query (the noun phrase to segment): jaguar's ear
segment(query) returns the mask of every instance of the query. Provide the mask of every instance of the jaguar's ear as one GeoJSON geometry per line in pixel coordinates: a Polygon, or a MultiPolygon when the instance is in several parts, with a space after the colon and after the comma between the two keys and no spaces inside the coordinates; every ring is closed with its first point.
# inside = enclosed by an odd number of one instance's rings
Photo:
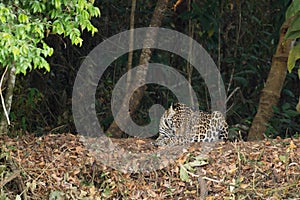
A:
{"type": "Polygon", "coordinates": [[[169,109],[171,110],[169,111],[174,111],[173,107],[173,103],[171,103],[171,105],[169,109]]]}
{"type": "Polygon", "coordinates": [[[175,112],[173,108],[173,103],[172,103],[169,109],[169,114],[173,114],[171,115],[175,114],[175,112]]]}

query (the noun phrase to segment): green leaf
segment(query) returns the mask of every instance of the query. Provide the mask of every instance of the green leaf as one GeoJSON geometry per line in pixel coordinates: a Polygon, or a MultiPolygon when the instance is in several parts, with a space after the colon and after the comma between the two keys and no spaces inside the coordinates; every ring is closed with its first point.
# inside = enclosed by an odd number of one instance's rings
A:
{"type": "Polygon", "coordinates": [[[23,73],[25,75],[26,75],[26,71],[28,67],[29,68],[28,60],[24,59],[20,59],[20,61],[19,65],[16,65],[16,74],[23,73]]]}
{"type": "Polygon", "coordinates": [[[47,72],[50,72],[50,65],[48,63],[43,67],[45,68],[47,72]]]}
{"type": "Polygon", "coordinates": [[[294,19],[293,20],[290,25],[290,27],[289,27],[285,36],[285,39],[294,39],[299,38],[299,34],[297,34],[295,36],[295,31],[296,33],[300,31],[300,15],[299,15],[294,19]],[[298,37],[296,36],[298,35],[298,37]]]}
{"type": "Polygon", "coordinates": [[[196,156],[194,161],[187,163],[186,165],[188,164],[189,165],[193,168],[194,167],[198,167],[206,165],[209,163],[208,160],[208,158],[202,155],[197,155],[199,156],[196,156]]]}
{"type": "Polygon", "coordinates": [[[44,0],[35,0],[31,1],[27,0],[23,1],[9,1],[5,4],[0,2],[0,63],[1,67],[13,64],[15,64],[17,74],[22,73],[25,75],[33,68],[42,68],[50,72],[50,65],[45,59],[46,56],[51,56],[53,53],[53,48],[51,48],[47,45],[44,45],[43,39],[51,31],[55,34],[59,34],[70,38],[73,44],[81,46],[83,42],[81,37],[82,33],[80,30],[87,29],[93,34],[98,30],[90,23],[91,16],[100,15],[100,10],[92,5],[93,0],[52,0],[48,1],[44,0]],[[39,44],[43,44],[42,48],[39,44]],[[38,13],[44,13],[41,15],[38,13]]]}
{"type": "Polygon", "coordinates": [[[61,7],[61,3],[60,0],[55,0],[55,8],[58,9],[61,7]]]}
{"type": "Polygon", "coordinates": [[[6,39],[10,39],[12,37],[11,34],[3,32],[2,34],[1,32],[1,38],[6,39]]]}
{"type": "Polygon", "coordinates": [[[238,83],[244,86],[247,86],[249,83],[247,79],[243,77],[234,77],[233,80],[238,83]]]}
{"type": "Polygon", "coordinates": [[[292,70],[295,66],[297,60],[300,59],[300,44],[297,44],[297,45],[293,47],[290,51],[288,58],[288,71],[291,73],[292,70]]]}
{"type": "Polygon", "coordinates": [[[180,179],[183,181],[188,182],[190,178],[189,177],[188,173],[187,172],[185,168],[184,170],[184,166],[181,166],[180,169],[180,179]]]}
{"type": "Polygon", "coordinates": [[[28,21],[28,16],[24,14],[21,13],[18,17],[18,21],[21,23],[28,23],[29,19],[28,21]]]}
{"type": "Polygon", "coordinates": [[[300,30],[298,31],[289,32],[289,33],[285,35],[285,40],[288,39],[295,39],[300,38],[300,30]]]}
{"type": "Polygon", "coordinates": [[[296,15],[297,14],[299,14],[300,10],[300,1],[296,0],[292,1],[292,2],[288,8],[286,12],[286,20],[287,20],[292,17],[296,15]]]}
{"type": "Polygon", "coordinates": [[[299,115],[299,113],[297,111],[293,110],[288,110],[286,111],[285,111],[289,118],[290,117],[295,117],[299,115]]]}
{"type": "Polygon", "coordinates": [[[23,44],[20,48],[21,54],[25,55],[28,54],[29,50],[27,44],[23,44]]]}
{"type": "Polygon", "coordinates": [[[99,17],[101,15],[100,10],[98,7],[94,7],[91,3],[88,7],[88,10],[91,16],[99,17]]]}
{"type": "Polygon", "coordinates": [[[40,62],[40,61],[39,57],[34,57],[33,59],[34,69],[38,68],[36,67],[39,66],[40,62]]]}
{"type": "Polygon", "coordinates": [[[85,10],[84,10],[81,12],[80,13],[84,19],[89,19],[90,17],[89,13],[85,10]]]}
{"type": "Polygon", "coordinates": [[[280,155],[279,155],[279,159],[284,163],[285,163],[289,160],[288,159],[286,156],[280,155]]]}
{"type": "Polygon", "coordinates": [[[25,35],[26,35],[25,30],[23,25],[20,25],[16,26],[16,35],[18,38],[22,38],[22,40],[25,35]]]}
{"type": "Polygon", "coordinates": [[[40,2],[38,1],[34,1],[32,4],[33,13],[40,12],[42,12],[42,6],[40,2]]]}
{"type": "Polygon", "coordinates": [[[57,20],[53,22],[53,32],[59,34],[59,35],[64,33],[65,32],[64,28],[62,24],[59,20],[57,20]]]}
{"type": "Polygon", "coordinates": [[[1,15],[0,14],[0,19],[3,24],[6,23],[6,17],[1,15]]]}
{"type": "Polygon", "coordinates": [[[14,56],[15,60],[20,54],[20,49],[16,47],[12,47],[12,52],[14,56]]]}
{"type": "Polygon", "coordinates": [[[96,7],[95,6],[95,10],[94,8],[95,12],[94,16],[96,17],[100,17],[101,15],[100,9],[96,7]]]}
{"type": "Polygon", "coordinates": [[[56,18],[58,14],[56,13],[58,13],[57,10],[54,9],[50,11],[50,18],[52,19],[56,18]]]}
{"type": "Polygon", "coordinates": [[[54,52],[53,48],[49,48],[48,53],[49,56],[52,56],[54,52]]]}
{"type": "Polygon", "coordinates": [[[272,106],[274,113],[280,113],[280,111],[278,107],[276,106],[272,106]]]}
{"type": "Polygon", "coordinates": [[[44,36],[44,30],[46,29],[43,23],[39,23],[41,24],[34,24],[32,30],[34,32],[35,32],[36,37],[43,38],[44,36]]]}
{"type": "Polygon", "coordinates": [[[92,32],[92,36],[94,36],[94,33],[99,31],[98,30],[98,29],[94,27],[93,27],[91,31],[92,32]]]}
{"type": "Polygon", "coordinates": [[[83,0],[78,0],[78,8],[81,10],[83,10],[85,6],[85,1],[83,0]]]}
{"type": "Polygon", "coordinates": [[[285,103],[282,105],[282,109],[285,110],[289,109],[291,106],[289,103],[285,103]]]}
{"type": "Polygon", "coordinates": [[[75,38],[73,41],[72,39],[73,44],[78,45],[81,47],[82,45],[83,40],[79,37],[75,38]]]}

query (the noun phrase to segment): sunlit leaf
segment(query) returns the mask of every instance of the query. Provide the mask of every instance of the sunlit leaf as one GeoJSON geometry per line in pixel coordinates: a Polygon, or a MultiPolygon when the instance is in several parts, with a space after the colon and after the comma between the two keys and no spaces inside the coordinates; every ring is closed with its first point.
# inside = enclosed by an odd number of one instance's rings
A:
{"type": "Polygon", "coordinates": [[[284,163],[285,163],[289,160],[288,159],[286,156],[280,155],[279,155],[279,159],[284,163]]]}
{"type": "Polygon", "coordinates": [[[20,49],[16,47],[12,47],[12,52],[15,58],[20,54],[20,49]]]}
{"type": "Polygon", "coordinates": [[[40,2],[38,1],[34,1],[32,5],[33,13],[40,12],[42,12],[42,7],[40,2]]]}
{"type": "Polygon", "coordinates": [[[300,1],[296,0],[292,1],[286,12],[286,20],[296,15],[297,14],[299,14],[300,10],[300,1]]]}
{"type": "Polygon", "coordinates": [[[295,39],[300,38],[300,29],[299,31],[287,32],[289,33],[285,35],[285,39],[295,39]]]}
{"type": "Polygon", "coordinates": [[[48,55],[51,56],[52,56],[54,52],[53,48],[49,48],[49,50],[48,55]]]}
{"type": "Polygon", "coordinates": [[[297,60],[300,59],[300,44],[299,44],[295,46],[291,49],[291,50],[288,57],[288,70],[290,73],[295,66],[297,60]]]}
{"type": "Polygon", "coordinates": [[[1,38],[4,39],[10,39],[11,38],[11,34],[7,33],[3,32],[5,33],[1,33],[1,38]]]}
{"type": "Polygon", "coordinates": [[[85,1],[83,0],[78,0],[78,8],[81,10],[83,10],[85,6],[85,1]]]}
{"type": "Polygon", "coordinates": [[[73,42],[74,42],[75,45],[83,46],[82,45],[83,40],[79,37],[78,37],[76,38],[75,38],[73,42]]]}
{"type": "Polygon", "coordinates": [[[99,9],[93,6],[90,1],[84,0],[76,0],[72,1],[64,0],[38,1],[37,0],[31,1],[26,0],[22,3],[16,1],[13,6],[12,1],[8,1],[6,4],[0,3],[0,58],[0,66],[10,66],[14,62],[16,69],[16,73],[22,73],[25,75],[33,68],[43,68],[50,72],[50,65],[45,59],[45,57],[53,55],[53,49],[44,43],[43,39],[51,34],[58,34],[71,39],[72,44],[80,46],[82,45],[83,41],[81,37],[82,32],[80,31],[89,27],[89,31],[93,34],[98,30],[90,23],[90,18],[100,13],[99,9]],[[43,14],[35,14],[43,12],[43,14]],[[43,43],[43,47],[39,46],[43,43]]]}
{"type": "Polygon", "coordinates": [[[47,63],[48,64],[44,65],[44,69],[45,68],[47,72],[50,72],[50,65],[47,63]]]}
{"type": "Polygon", "coordinates": [[[58,9],[61,7],[61,3],[60,0],[55,0],[55,8],[58,9]]]}
{"type": "Polygon", "coordinates": [[[29,19],[28,21],[28,16],[24,14],[21,13],[18,17],[19,22],[22,23],[28,23],[29,19]]]}
{"type": "Polygon", "coordinates": [[[98,29],[94,27],[93,27],[91,31],[92,32],[92,36],[94,36],[94,33],[99,31],[98,30],[98,29]]]}
{"type": "Polygon", "coordinates": [[[299,36],[300,30],[300,15],[298,16],[291,22],[290,27],[289,27],[285,36],[285,39],[294,39],[299,38],[300,34],[299,36]]]}
{"type": "Polygon", "coordinates": [[[29,50],[27,45],[25,44],[21,46],[20,49],[20,50],[23,55],[28,54],[29,50]]]}
{"type": "Polygon", "coordinates": [[[180,169],[180,178],[181,180],[186,182],[189,181],[190,178],[189,177],[188,172],[187,174],[186,168],[185,170],[183,166],[181,166],[180,169]]]}

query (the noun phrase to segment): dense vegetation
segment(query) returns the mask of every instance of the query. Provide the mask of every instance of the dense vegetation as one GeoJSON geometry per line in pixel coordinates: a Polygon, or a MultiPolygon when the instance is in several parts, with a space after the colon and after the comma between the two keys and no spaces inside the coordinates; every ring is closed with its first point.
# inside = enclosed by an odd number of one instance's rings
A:
{"type": "MultiPolygon", "coordinates": [[[[24,1],[2,0],[0,5],[0,96],[3,109],[0,124],[0,199],[183,199],[276,199],[299,198],[300,182],[299,152],[300,112],[299,62],[300,56],[300,5],[299,1],[283,0],[279,1],[189,0],[126,1],[118,0],[49,0],[24,1]],[[131,138],[116,129],[111,109],[112,93],[121,77],[132,67],[150,62],[171,66],[183,75],[192,85],[197,95],[201,110],[211,111],[210,95],[202,77],[184,58],[166,51],[144,48],[132,52],[132,62],[129,53],[119,57],[107,68],[98,84],[95,97],[97,117],[109,136],[117,148],[111,148],[103,138],[93,137],[86,139],[91,143],[86,143],[75,128],[76,116],[72,117],[72,102],[80,102],[81,98],[72,98],[73,86],[81,64],[93,49],[107,38],[128,29],[157,26],[178,31],[193,38],[203,46],[211,56],[221,73],[227,96],[227,110],[226,114],[231,136],[246,139],[249,128],[248,141],[211,143],[195,143],[178,151],[173,147],[170,152],[163,147],[157,147],[151,143],[153,138],[131,138]],[[250,141],[257,139],[264,139],[265,135],[271,138],[282,137],[274,140],[250,141]],[[264,129],[252,128],[257,120],[264,129]],[[276,92],[270,85],[277,85],[276,92]],[[7,118],[11,123],[7,127],[7,118]],[[170,158],[174,154],[179,157],[170,158]]],[[[150,122],[149,109],[154,104],[161,104],[166,108],[178,100],[169,89],[157,84],[148,84],[147,87],[140,87],[131,100],[131,116],[139,126],[150,122]]],[[[153,32],[146,37],[149,44],[155,36],[153,32]]],[[[88,109],[82,113],[88,116],[87,110],[93,110],[93,105],[87,105],[88,109]]],[[[137,76],[130,80],[141,80],[147,76],[137,76]]],[[[80,87],[86,89],[84,83],[91,84],[85,78],[80,87]]],[[[108,57],[115,54],[109,52],[108,57]]]]}
{"type": "MultiPolygon", "coordinates": [[[[175,2],[170,5],[162,23],[162,27],[173,29],[189,35],[189,19],[193,27],[192,37],[203,45],[210,54],[221,71],[228,95],[235,91],[227,104],[228,109],[227,118],[230,125],[243,124],[249,127],[257,110],[258,100],[270,68],[270,63],[278,41],[278,31],[284,20],[285,14],[289,1],[203,1],[196,1],[192,2],[190,10],[185,0],[177,6],[176,11],[171,9],[175,2]]],[[[85,57],[94,47],[105,39],[121,31],[129,30],[130,2],[126,1],[103,1],[95,1],[95,5],[101,9],[101,18],[92,18],[92,23],[98,30],[93,37],[89,32],[83,31],[83,41],[81,47],[73,46],[74,41],[57,34],[50,34],[44,40],[45,44],[54,49],[52,57],[45,57],[50,65],[51,72],[45,74],[43,69],[34,71],[17,77],[14,99],[12,107],[11,118],[13,124],[10,128],[12,134],[21,133],[25,131],[39,135],[50,132],[76,132],[72,120],[71,103],[72,87],[78,68],[85,57]]],[[[279,105],[274,107],[275,115],[268,124],[267,135],[274,137],[279,136],[286,137],[297,135],[300,129],[300,120],[294,111],[298,100],[299,92],[299,82],[297,72],[297,66],[293,71],[287,75],[279,105]]],[[[105,73],[100,82],[96,95],[97,103],[96,107],[100,122],[106,129],[113,120],[110,109],[111,94],[115,84],[126,71],[127,54],[116,60],[105,73]]],[[[143,103],[133,117],[138,124],[147,123],[148,115],[147,109],[155,103],[159,103],[167,107],[176,100],[174,96],[168,89],[158,85],[150,85],[143,99],[143,103]]],[[[188,78],[187,62],[181,58],[166,52],[155,50],[150,62],[162,63],[173,67],[180,71],[184,76],[188,78]]],[[[147,1],[143,3],[137,2],[135,17],[135,27],[144,27],[149,25],[155,5],[154,1],[147,1]]],[[[201,76],[194,71],[192,75],[192,86],[197,93],[202,110],[209,110],[209,95],[201,76]]],[[[133,65],[138,64],[140,51],[135,51],[133,57],[133,65]]]]}

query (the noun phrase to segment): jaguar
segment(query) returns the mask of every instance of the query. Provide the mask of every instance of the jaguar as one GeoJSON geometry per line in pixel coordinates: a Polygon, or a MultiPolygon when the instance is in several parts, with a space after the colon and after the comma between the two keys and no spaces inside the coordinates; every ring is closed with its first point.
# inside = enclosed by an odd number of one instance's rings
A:
{"type": "Polygon", "coordinates": [[[228,125],[223,114],[218,111],[213,111],[212,113],[208,113],[203,111],[194,109],[182,103],[177,103],[170,106],[170,108],[165,111],[160,120],[159,129],[159,135],[154,144],[156,146],[171,146],[187,144],[195,142],[214,142],[227,140],[228,136],[228,125]]]}

